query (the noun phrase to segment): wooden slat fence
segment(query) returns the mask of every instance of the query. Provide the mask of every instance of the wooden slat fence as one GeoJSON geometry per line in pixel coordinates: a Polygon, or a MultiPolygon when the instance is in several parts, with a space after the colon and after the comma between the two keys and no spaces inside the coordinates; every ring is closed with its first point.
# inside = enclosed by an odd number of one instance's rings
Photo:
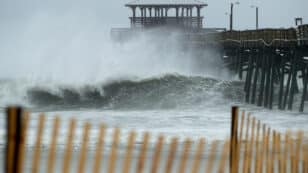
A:
{"type": "Polygon", "coordinates": [[[234,107],[232,111],[231,138],[223,141],[208,141],[204,138],[194,141],[187,137],[182,143],[177,137],[173,137],[170,143],[166,144],[166,136],[160,134],[156,141],[151,155],[149,155],[151,134],[147,132],[142,133],[142,142],[136,147],[136,137],[138,133],[133,131],[128,134],[124,155],[120,160],[118,151],[119,149],[121,133],[119,128],[114,129],[112,135],[112,142],[108,150],[108,154],[103,153],[106,145],[106,125],[101,124],[97,136],[97,140],[92,162],[88,163],[89,159],[88,151],[89,139],[91,124],[86,121],[83,127],[82,141],[78,153],[77,159],[73,159],[73,141],[76,129],[76,120],[72,119],[69,124],[65,148],[62,154],[62,167],[59,169],[55,167],[56,163],[57,142],[59,135],[59,123],[62,121],[58,117],[53,120],[50,143],[48,147],[47,162],[41,159],[42,153],[41,147],[43,131],[46,121],[45,117],[42,113],[39,117],[37,128],[37,133],[32,158],[25,158],[25,144],[30,116],[20,108],[7,108],[7,143],[4,173],[21,173],[27,171],[24,169],[26,161],[32,160],[30,170],[33,173],[43,172],[52,173],[57,172],[67,173],[72,172],[72,165],[77,165],[76,171],[79,173],[91,172],[96,173],[104,172],[111,173],[128,173],[132,172],[139,173],[157,173],[161,172],[166,173],[187,173],[185,172],[197,173],[201,172],[208,173],[216,172],[221,173],[227,172],[238,173],[308,173],[308,146],[303,131],[281,133],[269,127],[250,115],[250,113],[240,112],[238,108],[234,107]],[[135,163],[133,156],[134,150],[138,150],[135,163]],[[168,144],[168,149],[164,155],[163,147],[168,144]],[[39,167],[43,165],[46,165],[44,170],[39,167]],[[90,164],[91,170],[85,169],[90,164]],[[78,164],[71,164],[74,160],[78,164]],[[105,172],[101,167],[106,167],[105,172]]]}

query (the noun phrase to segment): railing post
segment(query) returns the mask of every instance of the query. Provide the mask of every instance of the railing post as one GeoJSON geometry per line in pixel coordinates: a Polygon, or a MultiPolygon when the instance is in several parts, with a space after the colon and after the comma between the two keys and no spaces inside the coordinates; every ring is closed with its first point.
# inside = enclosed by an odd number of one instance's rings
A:
{"type": "Polygon", "coordinates": [[[230,152],[230,172],[233,173],[237,173],[238,167],[238,131],[238,115],[239,109],[237,106],[233,106],[231,112],[231,135],[230,152]]]}
{"type": "Polygon", "coordinates": [[[20,107],[9,107],[6,109],[7,131],[7,137],[6,144],[7,142],[6,149],[6,157],[4,160],[5,163],[4,170],[5,173],[18,173],[19,171],[18,165],[19,157],[19,152],[21,140],[22,117],[22,108],[20,107]]]}

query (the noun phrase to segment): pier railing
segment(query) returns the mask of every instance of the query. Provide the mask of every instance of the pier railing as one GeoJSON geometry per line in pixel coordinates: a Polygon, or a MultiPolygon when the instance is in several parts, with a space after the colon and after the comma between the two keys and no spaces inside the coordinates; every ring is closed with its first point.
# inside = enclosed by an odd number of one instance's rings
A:
{"type": "Polygon", "coordinates": [[[132,27],[148,27],[167,26],[177,27],[188,28],[202,28],[202,23],[203,17],[130,17],[130,22],[131,20],[132,27]]]}
{"type": "Polygon", "coordinates": [[[166,143],[166,137],[162,134],[158,136],[153,147],[150,146],[151,132],[146,132],[142,133],[142,142],[136,144],[136,138],[139,134],[135,131],[128,133],[127,140],[121,157],[119,157],[119,153],[121,129],[117,128],[113,128],[111,144],[108,144],[106,131],[107,127],[105,124],[100,124],[96,139],[96,146],[90,159],[89,154],[89,137],[91,133],[91,124],[84,121],[81,143],[77,151],[73,146],[73,142],[76,135],[76,125],[77,121],[73,119],[70,120],[67,133],[65,148],[59,152],[57,149],[61,119],[57,116],[53,121],[50,137],[51,139],[49,145],[42,148],[42,138],[44,131],[46,122],[46,118],[43,113],[38,117],[37,125],[31,128],[37,127],[35,143],[31,158],[25,155],[28,128],[30,128],[29,121],[32,117],[20,108],[7,108],[7,141],[5,163],[5,173],[14,173],[31,172],[33,173],[44,172],[50,173],[57,172],[69,173],[74,166],[77,173],[91,172],[95,173],[104,172],[113,173],[117,172],[126,173],[132,172],[141,173],[147,172],[154,173],[162,172],[167,173],[171,173],[176,172],[181,173],[190,172],[194,173],[203,172],[208,173],[215,172],[222,173],[226,172],[237,173],[276,173],[308,173],[308,146],[302,131],[298,131],[295,135],[289,131],[285,133],[281,133],[262,123],[254,117],[244,112],[240,115],[238,107],[232,108],[231,137],[223,141],[208,141],[205,137],[193,142],[189,137],[182,142],[176,137],[172,137],[170,142],[166,143]],[[47,147],[47,158],[42,160],[42,155],[47,147]],[[25,169],[27,163],[31,163],[29,168],[25,169]],[[102,166],[106,167],[103,172],[102,166]],[[62,165],[57,167],[57,163],[62,165]],[[103,149],[109,146],[107,150],[103,149]]]}
{"type": "Polygon", "coordinates": [[[306,25],[302,25],[298,27],[298,38],[300,38],[300,45],[308,45],[308,24],[306,25]]]}
{"type": "MultiPolygon", "coordinates": [[[[255,30],[245,30],[239,31],[235,30],[231,31],[225,31],[224,29],[216,30],[212,33],[205,32],[204,34],[203,30],[207,30],[210,28],[200,28],[196,26],[202,26],[202,23],[199,21],[203,18],[193,17],[183,17],[179,18],[175,17],[148,17],[146,18],[139,17],[135,18],[130,18],[133,27],[128,29],[137,31],[143,28],[153,28],[153,26],[161,26],[167,23],[174,28],[198,28],[197,32],[190,32],[187,42],[192,42],[195,44],[197,43],[202,45],[215,44],[221,44],[225,47],[242,48],[251,48],[266,47],[283,48],[306,47],[308,46],[308,25],[301,25],[296,28],[267,28],[255,30]],[[216,39],[211,39],[214,37],[216,39]]],[[[112,29],[112,37],[115,35],[130,35],[126,32],[127,29],[122,30],[120,29],[112,29]]]]}

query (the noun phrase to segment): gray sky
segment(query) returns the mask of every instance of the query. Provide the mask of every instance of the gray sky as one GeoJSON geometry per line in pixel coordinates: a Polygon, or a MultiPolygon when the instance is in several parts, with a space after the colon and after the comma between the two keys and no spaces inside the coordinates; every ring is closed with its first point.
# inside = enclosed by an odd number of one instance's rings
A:
{"type": "MultiPolygon", "coordinates": [[[[15,27],[11,23],[20,24],[19,26],[26,25],[28,21],[40,15],[42,20],[43,19],[49,20],[51,18],[56,24],[58,19],[54,16],[59,16],[75,18],[83,18],[79,20],[82,22],[92,20],[103,23],[106,28],[114,26],[115,27],[127,27],[129,23],[127,18],[130,14],[130,10],[123,6],[130,0],[0,0],[0,27],[6,26],[15,27]]],[[[240,0],[241,5],[235,6],[235,14],[234,25],[235,29],[253,29],[255,25],[255,11],[250,7],[252,4],[260,6],[260,27],[289,27],[294,25],[294,18],[299,16],[304,18],[304,23],[308,21],[308,12],[306,8],[308,5],[308,0],[240,0]]],[[[228,17],[224,14],[229,11],[230,0],[207,0],[208,5],[202,12],[205,17],[205,26],[210,27],[228,27],[228,17]]]]}
{"type": "MultiPolygon", "coordinates": [[[[123,6],[128,0],[13,0],[0,0],[0,77],[21,76],[51,76],[59,74],[65,74],[70,77],[68,67],[70,67],[70,72],[73,74],[81,69],[96,73],[95,70],[108,69],[108,63],[114,63],[115,59],[120,59],[122,66],[116,65],[116,67],[126,67],[130,66],[122,62],[123,60],[149,62],[147,51],[141,51],[141,55],[135,54],[140,50],[149,50],[148,42],[129,45],[128,47],[122,47],[123,51],[121,55],[116,54],[118,49],[113,48],[109,41],[110,37],[110,29],[113,27],[129,27],[129,22],[128,17],[131,13],[130,9],[123,6]],[[126,57],[131,54],[133,60],[126,57]],[[90,57],[93,61],[87,61],[90,57]],[[96,64],[98,68],[94,68],[96,64]]],[[[308,13],[305,8],[308,6],[308,0],[241,0],[241,5],[235,6],[234,29],[253,29],[255,26],[255,11],[250,7],[252,4],[260,6],[260,27],[286,27],[294,26],[294,17],[301,16],[304,18],[304,22],[308,23],[308,13]]],[[[209,6],[202,10],[202,14],[205,17],[204,26],[209,27],[228,27],[228,17],[224,13],[229,12],[230,0],[207,0],[209,6]]]]}

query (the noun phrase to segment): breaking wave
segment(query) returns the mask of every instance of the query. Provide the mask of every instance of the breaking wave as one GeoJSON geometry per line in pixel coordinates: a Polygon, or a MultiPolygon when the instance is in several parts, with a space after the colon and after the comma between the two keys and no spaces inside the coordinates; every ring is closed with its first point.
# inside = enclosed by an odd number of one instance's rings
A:
{"type": "MultiPolygon", "coordinates": [[[[212,78],[197,76],[186,76],[175,74],[164,75],[164,76],[148,78],[140,80],[113,80],[103,84],[89,85],[83,85],[78,87],[70,86],[53,85],[49,86],[39,86],[41,85],[29,86],[23,90],[26,93],[19,92],[19,98],[35,108],[56,109],[74,109],[86,108],[119,109],[169,109],[208,105],[215,104],[221,104],[226,101],[240,101],[243,97],[242,86],[242,82],[234,81],[224,81],[212,78]]],[[[6,92],[2,87],[2,92],[6,92]]]]}

